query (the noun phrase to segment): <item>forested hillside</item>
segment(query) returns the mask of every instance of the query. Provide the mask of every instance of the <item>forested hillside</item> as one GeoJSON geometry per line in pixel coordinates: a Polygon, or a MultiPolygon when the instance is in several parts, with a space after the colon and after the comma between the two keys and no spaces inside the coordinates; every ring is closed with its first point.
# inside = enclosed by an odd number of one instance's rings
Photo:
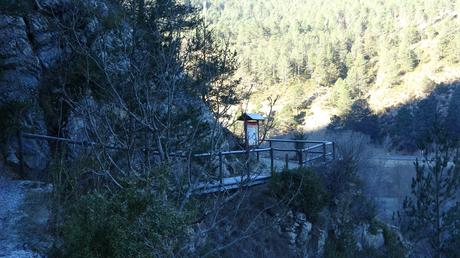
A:
{"type": "Polygon", "coordinates": [[[364,104],[372,114],[381,114],[393,108],[424,98],[438,85],[452,83],[460,78],[460,25],[460,1],[450,0],[356,1],[355,0],[309,1],[296,0],[290,1],[268,0],[240,1],[209,0],[204,3],[196,0],[196,5],[204,7],[203,12],[209,28],[215,31],[236,50],[240,65],[239,72],[247,88],[252,86],[254,92],[252,100],[254,111],[263,108],[266,97],[282,93],[277,105],[279,128],[291,128],[300,125],[305,128],[327,126],[334,115],[344,116],[350,112],[353,103],[364,104]]]}
{"type": "Polygon", "coordinates": [[[227,257],[460,257],[460,162],[460,0],[379,0],[245,0],[0,0],[0,257],[227,257]],[[244,123],[247,137],[239,137],[234,119],[244,111],[259,112],[267,116],[257,134],[253,123],[244,123]],[[418,152],[379,155],[382,147],[373,143],[383,142],[391,137],[394,148],[418,152]],[[264,145],[250,144],[254,134],[264,145]],[[310,139],[316,129],[323,139],[310,139]],[[285,133],[293,139],[272,139],[285,133]]]}

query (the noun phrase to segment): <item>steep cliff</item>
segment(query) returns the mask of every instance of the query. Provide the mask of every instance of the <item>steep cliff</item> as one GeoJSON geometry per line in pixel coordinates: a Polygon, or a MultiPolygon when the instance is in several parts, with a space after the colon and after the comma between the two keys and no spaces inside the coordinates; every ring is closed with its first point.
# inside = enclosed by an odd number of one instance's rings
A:
{"type": "MultiPolygon", "coordinates": [[[[216,76],[209,71],[203,82],[186,66],[198,59],[191,50],[185,58],[180,51],[192,44],[178,34],[185,33],[195,24],[188,14],[189,10],[177,6],[155,7],[158,12],[145,17],[140,14],[132,15],[127,13],[122,1],[114,2],[87,0],[76,1],[58,0],[37,0],[20,3],[5,1],[0,17],[0,110],[2,114],[2,154],[8,166],[17,171],[19,164],[17,129],[32,133],[91,140],[98,136],[100,141],[116,143],[107,134],[118,134],[112,129],[117,126],[133,125],[132,130],[138,123],[160,140],[168,143],[155,143],[155,147],[174,149],[172,142],[181,142],[188,134],[185,128],[200,128],[194,139],[205,137],[214,145],[217,141],[209,138],[219,131],[215,117],[204,100],[205,94],[200,100],[195,93],[198,87],[190,88],[185,85],[211,85],[216,76]],[[211,134],[202,131],[214,127],[211,134]]],[[[44,141],[28,139],[23,141],[23,154],[27,171],[35,175],[44,171],[49,164],[53,146],[44,141]]],[[[221,67],[218,73],[225,69],[221,67]]]]}

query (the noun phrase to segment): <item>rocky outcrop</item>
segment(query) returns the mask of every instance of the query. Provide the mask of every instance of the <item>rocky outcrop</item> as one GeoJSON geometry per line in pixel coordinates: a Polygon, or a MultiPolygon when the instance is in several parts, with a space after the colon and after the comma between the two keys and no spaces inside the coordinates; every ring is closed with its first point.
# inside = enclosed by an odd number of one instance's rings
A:
{"type": "MultiPolygon", "coordinates": [[[[12,105],[12,103],[26,103],[30,107],[18,114],[12,114],[20,117],[22,128],[39,133],[46,133],[43,111],[38,106],[38,94],[42,71],[42,65],[34,49],[34,45],[31,39],[30,28],[26,18],[14,16],[0,15],[0,67],[1,71],[0,76],[0,105],[12,105]]],[[[46,143],[28,140],[24,142],[24,160],[26,165],[34,171],[42,171],[46,168],[49,157],[49,149],[46,143]]],[[[19,160],[17,138],[13,136],[7,144],[7,148],[6,159],[9,165],[18,166],[19,160]]]]}
{"type": "Polygon", "coordinates": [[[0,52],[1,62],[0,66],[2,71],[0,78],[0,103],[2,104],[14,101],[29,101],[36,98],[40,81],[41,72],[42,72],[39,60],[35,54],[28,33],[28,27],[23,17],[19,17],[0,15],[0,52]]]}
{"type": "MultiPolygon", "coordinates": [[[[35,178],[40,177],[42,172],[47,168],[50,158],[50,149],[48,143],[44,141],[22,138],[22,156],[24,160],[24,164],[26,169],[26,175],[35,178]]],[[[39,134],[46,135],[47,131],[43,113],[39,107],[35,104],[35,108],[30,108],[22,117],[22,128],[27,131],[33,132],[39,134]]],[[[11,142],[8,143],[8,147],[7,164],[17,168],[19,165],[19,158],[20,156],[17,138],[13,137],[11,142]]]]}
{"type": "Polygon", "coordinates": [[[355,228],[354,233],[354,237],[356,241],[358,250],[363,250],[364,248],[379,249],[383,247],[385,243],[383,232],[384,231],[380,228],[376,229],[375,232],[371,232],[369,224],[362,224],[355,228]]]}
{"type": "Polygon", "coordinates": [[[324,253],[324,249],[327,237],[326,231],[323,230],[307,221],[305,213],[288,211],[286,215],[278,225],[278,233],[284,236],[288,241],[290,251],[296,255],[296,257],[322,257],[324,253]]]}
{"type": "MultiPolygon", "coordinates": [[[[50,75],[54,69],[65,61],[71,54],[71,48],[65,38],[62,26],[73,12],[66,13],[77,3],[66,0],[36,0],[33,8],[26,13],[4,13],[0,11],[0,107],[20,104],[22,108],[9,115],[16,117],[19,121],[19,126],[23,131],[47,135],[49,131],[45,120],[47,109],[41,109],[41,94],[50,95],[42,92],[43,88],[52,89],[59,89],[63,85],[51,85],[57,82],[49,82],[49,77],[56,79],[56,74],[50,75]]],[[[26,167],[30,174],[41,174],[48,166],[50,159],[50,150],[47,142],[28,139],[23,140],[23,154],[26,167]]],[[[76,37],[87,42],[89,37],[95,37],[99,26],[96,16],[103,17],[108,15],[108,7],[100,1],[85,0],[80,3],[85,10],[92,10],[94,17],[76,37]]],[[[0,154],[10,167],[17,170],[19,166],[18,140],[15,134],[9,134],[6,142],[1,144],[4,152],[0,154]]]]}
{"type": "MultiPolygon", "coordinates": [[[[22,103],[25,108],[16,114],[12,114],[19,119],[21,128],[26,131],[41,134],[47,134],[44,115],[39,105],[39,89],[43,81],[43,73],[57,62],[62,56],[62,51],[54,37],[55,33],[51,32],[47,19],[39,11],[26,16],[18,16],[0,15],[0,106],[9,105],[13,103],[22,103]]],[[[39,174],[45,170],[50,158],[49,146],[46,142],[26,139],[23,142],[23,152],[24,162],[31,174],[39,174]]],[[[7,164],[15,168],[19,167],[18,141],[15,135],[10,135],[5,154],[7,164]]],[[[57,6],[49,1],[42,1],[43,6],[57,6]]]]}
{"type": "MultiPolygon", "coordinates": [[[[284,216],[278,215],[278,222],[276,225],[276,229],[281,236],[287,240],[289,252],[296,257],[324,257],[326,250],[325,250],[328,239],[328,234],[325,229],[315,224],[310,223],[306,218],[305,214],[300,212],[294,212],[290,209],[284,216]]],[[[380,222],[375,225],[371,225],[367,223],[358,224],[353,227],[352,235],[353,241],[356,245],[354,248],[357,252],[364,252],[368,250],[383,254],[389,252],[388,248],[393,248],[398,247],[402,253],[411,250],[410,243],[405,240],[398,228],[380,222]]]]}
{"type": "Polygon", "coordinates": [[[50,26],[48,19],[43,15],[39,13],[34,13],[28,17],[30,40],[34,47],[35,54],[40,62],[42,69],[50,69],[56,64],[58,60],[62,59],[64,51],[59,45],[59,36],[57,31],[53,31],[50,26]]]}

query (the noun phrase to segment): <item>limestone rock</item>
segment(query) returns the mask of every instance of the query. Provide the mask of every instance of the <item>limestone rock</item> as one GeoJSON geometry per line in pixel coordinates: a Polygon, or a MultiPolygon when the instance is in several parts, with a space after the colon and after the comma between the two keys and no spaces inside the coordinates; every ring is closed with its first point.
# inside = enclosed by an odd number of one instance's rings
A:
{"type": "Polygon", "coordinates": [[[29,16],[30,32],[32,42],[34,46],[36,55],[39,60],[41,65],[44,69],[48,69],[55,65],[57,61],[63,58],[63,52],[59,45],[58,34],[56,31],[51,30],[49,22],[43,15],[38,13],[35,13],[29,16]]]}
{"type": "MultiPolygon", "coordinates": [[[[47,167],[50,160],[50,150],[48,142],[41,140],[27,139],[23,139],[23,155],[25,164],[28,169],[29,173],[43,173],[47,167]]],[[[40,108],[36,107],[32,107],[29,112],[25,116],[23,122],[23,127],[28,131],[38,134],[46,135],[47,131],[46,126],[44,120],[44,115],[40,108]]]]}
{"type": "Polygon", "coordinates": [[[21,17],[0,15],[0,56],[3,56],[0,60],[0,67],[2,71],[0,75],[0,104],[7,103],[13,101],[27,101],[36,96],[37,91],[39,84],[39,78],[41,73],[41,69],[38,58],[34,54],[31,44],[29,40],[25,20],[21,17]]]}
{"type": "MultiPolygon", "coordinates": [[[[75,105],[75,109],[70,113],[66,126],[64,130],[66,137],[78,141],[92,141],[88,135],[88,129],[89,127],[88,122],[85,118],[85,114],[88,112],[95,112],[99,107],[93,98],[88,94],[84,97],[75,105]]],[[[73,145],[69,144],[68,147],[70,157],[75,158],[85,150],[85,148],[79,145],[73,145]]]]}
{"type": "Polygon", "coordinates": [[[378,249],[384,246],[384,241],[383,230],[381,229],[377,229],[377,231],[374,235],[370,230],[370,225],[368,224],[361,224],[356,228],[354,232],[354,236],[357,242],[357,246],[360,251],[364,248],[369,248],[378,249]]]}

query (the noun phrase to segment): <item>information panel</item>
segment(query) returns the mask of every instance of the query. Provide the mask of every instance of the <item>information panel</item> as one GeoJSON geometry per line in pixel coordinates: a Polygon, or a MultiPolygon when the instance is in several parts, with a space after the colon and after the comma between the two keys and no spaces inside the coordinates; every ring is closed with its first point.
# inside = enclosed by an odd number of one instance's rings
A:
{"type": "Polygon", "coordinates": [[[258,144],[259,139],[258,124],[257,122],[247,122],[247,132],[248,142],[249,146],[257,146],[258,144]]]}

